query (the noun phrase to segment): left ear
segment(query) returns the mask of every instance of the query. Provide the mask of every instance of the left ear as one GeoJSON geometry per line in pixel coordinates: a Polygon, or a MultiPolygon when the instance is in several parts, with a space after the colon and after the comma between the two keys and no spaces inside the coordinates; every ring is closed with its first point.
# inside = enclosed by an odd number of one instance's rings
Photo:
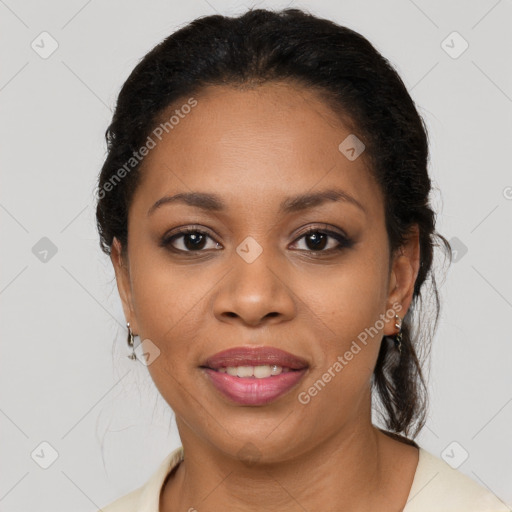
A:
{"type": "MultiPolygon", "coordinates": [[[[410,229],[401,247],[399,247],[393,259],[389,283],[388,294],[387,310],[395,311],[397,315],[403,319],[409,308],[413,297],[414,288],[420,265],[420,254],[419,227],[415,224],[410,229]]],[[[386,324],[384,331],[384,335],[390,336],[396,334],[395,321],[394,316],[386,324]]]]}

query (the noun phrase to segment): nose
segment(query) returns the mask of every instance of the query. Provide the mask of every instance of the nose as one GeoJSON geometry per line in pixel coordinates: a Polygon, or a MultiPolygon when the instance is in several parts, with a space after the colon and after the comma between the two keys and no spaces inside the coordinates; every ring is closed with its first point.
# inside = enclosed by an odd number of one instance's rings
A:
{"type": "Polygon", "coordinates": [[[235,251],[229,263],[231,269],[219,283],[220,287],[214,299],[214,315],[222,322],[237,322],[252,326],[256,326],[266,323],[277,323],[289,320],[295,315],[296,307],[292,289],[290,284],[287,280],[287,274],[275,257],[272,257],[269,250],[264,250],[254,261],[248,262],[235,251]]]}

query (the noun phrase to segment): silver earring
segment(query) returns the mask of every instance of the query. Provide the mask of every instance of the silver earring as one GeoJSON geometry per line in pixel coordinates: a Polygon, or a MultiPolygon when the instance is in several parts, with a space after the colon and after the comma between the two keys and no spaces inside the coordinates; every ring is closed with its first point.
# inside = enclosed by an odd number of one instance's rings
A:
{"type": "Polygon", "coordinates": [[[130,327],[130,323],[127,323],[128,332],[128,336],[127,341],[129,348],[129,352],[127,357],[133,360],[137,359],[136,358],[136,355],[134,349],[134,336],[130,327]]]}
{"type": "Polygon", "coordinates": [[[396,313],[395,315],[395,328],[397,328],[399,332],[395,335],[394,339],[395,345],[401,355],[402,351],[402,318],[400,318],[396,313]]]}

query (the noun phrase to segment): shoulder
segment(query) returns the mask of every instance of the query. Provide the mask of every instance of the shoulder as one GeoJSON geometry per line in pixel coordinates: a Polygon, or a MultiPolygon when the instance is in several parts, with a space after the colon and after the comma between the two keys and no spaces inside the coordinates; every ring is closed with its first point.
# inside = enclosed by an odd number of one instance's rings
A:
{"type": "Polygon", "coordinates": [[[136,512],[140,497],[143,486],[137,489],[117,499],[113,502],[108,505],[101,508],[98,512],[136,512]]]}
{"type": "Polygon", "coordinates": [[[404,512],[454,512],[458,511],[471,512],[507,512],[511,510],[501,500],[488,490],[469,477],[457,470],[452,468],[448,463],[419,446],[419,460],[417,468],[404,512]]]}
{"type": "Polygon", "coordinates": [[[166,478],[170,473],[183,459],[183,447],[178,447],[164,458],[156,470],[145,484],[105,506],[96,512],[158,512],[160,495],[161,490],[166,478]]]}

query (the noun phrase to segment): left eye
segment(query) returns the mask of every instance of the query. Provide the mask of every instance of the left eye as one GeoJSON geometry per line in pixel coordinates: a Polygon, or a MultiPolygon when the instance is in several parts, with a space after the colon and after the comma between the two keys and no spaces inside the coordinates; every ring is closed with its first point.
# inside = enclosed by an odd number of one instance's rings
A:
{"type": "Polygon", "coordinates": [[[339,233],[325,230],[311,229],[296,240],[299,241],[304,239],[306,244],[311,246],[306,248],[305,251],[322,252],[329,252],[332,250],[340,250],[351,245],[351,241],[339,233]],[[328,243],[328,239],[332,239],[336,242],[333,246],[326,249],[328,243]]]}

